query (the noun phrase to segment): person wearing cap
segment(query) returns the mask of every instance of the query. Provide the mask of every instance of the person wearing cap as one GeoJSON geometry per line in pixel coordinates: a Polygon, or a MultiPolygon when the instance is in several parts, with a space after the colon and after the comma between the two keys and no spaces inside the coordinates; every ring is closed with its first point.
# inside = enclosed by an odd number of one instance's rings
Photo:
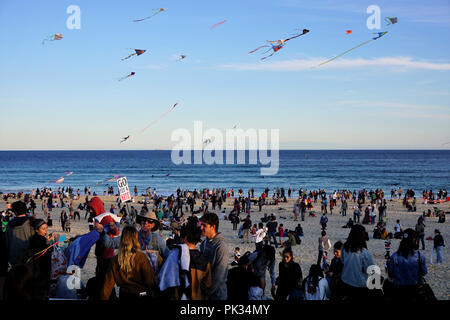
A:
{"type": "Polygon", "coordinates": [[[9,257],[9,261],[12,266],[25,262],[24,259],[29,246],[29,241],[35,232],[32,223],[32,219],[27,214],[27,209],[25,203],[21,201],[17,201],[11,204],[11,209],[14,213],[15,217],[9,221],[6,232],[6,246],[9,257]]]}
{"type": "MultiPolygon", "coordinates": [[[[140,229],[138,235],[138,240],[142,251],[155,250],[159,251],[160,256],[164,259],[167,257],[170,252],[167,247],[165,242],[158,232],[157,232],[160,226],[160,222],[156,217],[156,215],[153,211],[149,212],[144,210],[137,216],[137,220],[140,226],[140,229]]],[[[120,237],[116,237],[112,238],[107,236],[102,233],[102,226],[97,226],[97,230],[102,234],[100,239],[103,245],[107,248],[118,249],[120,242],[120,237]]]]}
{"type": "Polygon", "coordinates": [[[31,237],[29,246],[31,256],[33,260],[32,267],[33,265],[33,275],[31,283],[31,294],[33,300],[47,300],[49,295],[51,271],[51,259],[53,247],[50,247],[53,242],[58,240],[58,236],[56,233],[53,238],[51,235],[47,235],[48,227],[46,223],[43,219],[35,219],[33,222],[33,227],[35,234],[31,237]]]}

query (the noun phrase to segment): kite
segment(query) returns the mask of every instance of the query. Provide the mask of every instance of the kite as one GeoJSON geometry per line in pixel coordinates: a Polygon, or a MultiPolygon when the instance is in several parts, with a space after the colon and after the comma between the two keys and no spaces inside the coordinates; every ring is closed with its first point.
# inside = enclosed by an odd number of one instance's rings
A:
{"type": "Polygon", "coordinates": [[[45,42],[46,41],[50,41],[61,40],[63,37],[63,35],[58,33],[53,35],[52,35],[46,38],[42,41],[43,46],[45,42]]]}
{"type": "Polygon", "coordinates": [[[222,21],[211,26],[210,28],[211,30],[218,26],[219,25],[220,25],[226,22],[226,20],[222,21]]]}
{"type": "Polygon", "coordinates": [[[378,39],[387,33],[387,30],[386,32],[382,32],[374,33],[379,35],[375,37],[356,46],[334,57],[324,62],[320,63],[317,67],[318,67],[334,60],[357,48],[358,48],[374,40],[378,39]]]}
{"type": "Polygon", "coordinates": [[[83,268],[89,254],[91,247],[99,240],[100,236],[99,232],[97,230],[93,230],[93,231],[78,237],[65,249],[64,254],[66,256],[68,265],[76,265],[83,268]]]}
{"type": "Polygon", "coordinates": [[[121,61],[126,60],[135,55],[139,56],[140,55],[144,53],[145,51],[146,53],[146,50],[136,49],[132,49],[135,50],[135,53],[133,53],[122,59],[120,60],[123,60],[121,61]]]}
{"type": "Polygon", "coordinates": [[[237,128],[237,124],[236,123],[233,127],[233,129],[236,129],[237,128]]]}
{"type": "Polygon", "coordinates": [[[151,126],[155,124],[160,120],[163,118],[175,108],[178,104],[179,103],[175,103],[174,105],[159,118],[153,121],[148,125],[139,132],[141,133],[143,132],[151,126]]]}
{"type": "Polygon", "coordinates": [[[51,180],[51,182],[58,183],[59,184],[63,182],[65,178],[63,177],[58,178],[60,179],[55,180],[51,180]]]}
{"type": "Polygon", "coordinates": [[[210,139],[212,138],[208,138],[203,142],[206,146],[207,145],[211,143],[215,140],[214,138],[210,139]]]}
{"type": "Polygon", "coordinates": [[[96,185],[105,183],[105,181],[110,182],[114,181],[124,176],[118,175],[114,175],[113,177],[108,179],[102,180],[97,182],[96,185]]]}
{"type": "Polygon", "coordinates": [[[386,17],[385,20],[387,22],[387,26],[393,24],[397,23],[398,21],[397,17],[386,17]]]}
{"type": "Polygon", "coordinates": [[[125,141],[130,138],[130,135],[129,135],[126,137],[121,138],[123,139],[120,143],[124,142],[125,141]]]}
{"type": "Polygon", "coordinates": [[[65,176],[69,176],[73,174],[73,172],[63,172],[67,175],[65,176]]]}
{"type": "Polygon", "coordinates": [[[180,61],[186,58],[186,55],[181,55],[177,58],[179,59],[176,59],[176,61],[180,61]]]}
{"type": "Polygon", "coordinates": [[[346,34],[351,34],[352,32],[352,30],[348,30],[347,29],[346,34]]]}
{"type": "Polygon", "coordinates": [[[271,46],[271,48],[265,52],[263,53],[266,53],[270,51],[271,50],[273,50],[273,52],[269,55],[265,57],[261,58],[261,61],[270,57],[278,51],[283,48],[283,47],[285,43],[286,42],[292,39],[296,38],[309,32],[309,30],[305,29],[303,29],[302,33],[298,34],[286,39],[283,39],[275,41],[266,41],[271,44],[270,46],[268,45],[261,46],[249,52],[249,54],[254,52],[264,47],[269,47],[271,46]],[[273,44],[271,43],[275,43],[275,45],[273,44]]]}
{"type": "Polygon", "coordinates": [[[166,10],[166,8],[162,8],[158,9],[153,9],[153,11],[159,10],[152,15],[148,17],[141,19],[133,20],[133,22],[137,22],[145,20],[150,18],[157,14],[166,10]]]}
{"type": "Polygon", "coordinates": [[[117,80],[120,81],[121,81],[127,78],[135,75],[135,72],[132,72],[126,76],[125,76],[121,78],[117,80]]]}

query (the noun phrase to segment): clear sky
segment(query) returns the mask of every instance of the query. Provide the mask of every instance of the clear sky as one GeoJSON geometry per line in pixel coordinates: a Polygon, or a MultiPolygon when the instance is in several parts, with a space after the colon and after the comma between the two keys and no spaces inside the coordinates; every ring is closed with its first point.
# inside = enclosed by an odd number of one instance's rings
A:
{"type": "Polygon", "coordinates": [[[27,1],[17,0],[0,0],[0,113],[0,150],[46,149],[169,149],[176,143],[169,140],[174,129],[185,128],[192,131],[194,121],[201,120],[204,127],[224,130],[236,124],[243,129],[280,129],[280,148],[285,149],[449,149],[450,138],[450,2],[446,0],[333,1],[267,0],[190,1],[172,0],[156,1],[52,0],[27,1]],[[283,39],[304,28],[309,29],[309,33],[286,43],[285,47],[270,58],[261,62],[261,52],[247,53],[270,40],[283,39]],[[389,31],[384,37],[371,42],[320,68],[311,67],[367,40],[379,31],[389,31]],[[81,9],[81,28],[73,30],[66,28],[67,8],[75,4],[81,9]],[[370,15],[365,11],[372,4],[381,8],[381,29],[368,30],[366,22],[370,15]],[[162,115],[177,101],[177,108],[160,121],[141,134],[140,130],[162,115]],[[121,61],[130,52],[129,48],[147,49],[146,54],[121,61]],[[167,10],[147,20],[135,23],[130,20],[151,16],[153,9],[163,7],[167,10]],[[43,39],[55,33],[63,33],[63,40],[41,44],[43,39]],[[385,17],[398,17],[398,24],[386,26],[385,17]],[[133,71],[135,76],[119,82],[119,78],[133,71]],[[175,61],[176,54],[187,55],[185,60],[175,61]],[[212,30],[210,26],[224,20],[228,21],[212,30]],[[131,135],[127,142],[120,144],[121,137],[131,135]]]}

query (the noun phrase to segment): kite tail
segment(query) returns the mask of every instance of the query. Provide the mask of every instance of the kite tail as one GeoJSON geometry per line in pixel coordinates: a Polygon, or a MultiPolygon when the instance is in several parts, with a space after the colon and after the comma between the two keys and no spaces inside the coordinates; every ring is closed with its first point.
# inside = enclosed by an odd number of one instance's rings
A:
{"type": "Polygon", "coordinates": [[[134,55],[136,55],[136,53],[132,53],[134,54],[131,54],[128,56],[120,60],[123,60],[121,61],[128,59],[134,55]]]}
{"type": "Polygon", "coordinates": [[[275,52],[274,52],[269,55],[265,57],[261,58],[261,60],[264,60],[272,56],[272,54],[273,56],[275,52]]]}
{"type": "Polygon", "coordinates": [[[261,46],[247,53],[249,53],[249,54],[254,52],[264,47],[270,47],[267,45],[263,45],[265,46],[261,46]]]}

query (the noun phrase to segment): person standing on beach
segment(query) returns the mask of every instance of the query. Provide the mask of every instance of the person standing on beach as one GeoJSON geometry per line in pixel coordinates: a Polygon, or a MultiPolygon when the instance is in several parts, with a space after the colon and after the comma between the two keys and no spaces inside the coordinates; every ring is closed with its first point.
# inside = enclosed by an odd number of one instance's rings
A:
{"type": "Polygon", "coordinates": [[[138,232],[133,226],[128,226],[123,229],[120,239],[119,254],[112,259],[111,266],[106,274],[104,284],[101,288],[100,300],[109,300],[115,284],[120,288],[119,295],[119,299],[123,301],[137,301],[140,299],[148,299],[152,296],[151,292],[155,289],[154,273],[151,267],[147,256],[143,252],[139,250],[140,246],[138,240],[138,232]]]}
{"type": "Polygon", "coordinates": [[[341,254],[343,266],[341,277],[343,290],[343,295],[349,300],[365,300],[369,294],[369,290],[367,286],[367,281],[368,277],[367,270],[368,267],[374,265],[374,262],[370,253],[367,249],[366,238],[367,240],[367,234],[365,229],[361,224],[357,224],[352,227],[346,242],[344,244],[341,254]]]}
{"type": "Polygon", "coordinates": [[[33,226],[34,219],[26,215],[27,211],[25,203],[21,201],[17,201],[11,204],[11,209],[14,213],[15,217],[9,221],[6,231],[6,247],[9,258],[9,262],[13,267],[18,264],[27,262],[26,261],[22,261],[25,256],[28,249],[30,240],[35,233],[33,226]]]}
{"type": "Polygon", "coordinates": [[[267,227],[264,227],[263,222],[259,223],[258,229],[255,234],[255,240],[256,250],[258,251],[262,250],[263,246],[263,241],[266,236],[268,231],[267,227]]]}
{"type": "Polygon", "coordinates": [[[433,238],[434,246],[433,250],[432,250],[430,259],[430,263],[433,264],[433,252],[435,249],[437,256],[437,263],[439,264],[443,262],[442,255],[442,248],[445,246],[443,237],[438,229],[435,229],[435,237],[433,238]]]}
{"type": "Polygon", "coordinates": [[[200,244],[200,250],[210,264],[212,276],[212,284],[207,293],[209,300],[227,300],[227,284],[226,286],[228,267],[228,257],[229,253],[228,246],[223,235],[218,231],[219,225],[219,217],[214,213],[205,213],[200,219],[202,231],[202,235],[207,238],[200,244]]]}
{"type": "Polygon", "coordinates": [[[252,225],[252,221],[250,219],[250,215],[247,215],[247,216],[243,223],[243,243],[246,242],[250,243],[249,232],[252,225]]]}
{"type": "Polygon", "coordinates": [[[425,232],[425,226],[423,222],[423,216],[420,216],[415,227],[415,231],[417,232],[418,240],[419,241],[422,243],[422,250],[425,250],[425,244],[424,240],[425,232]]]}
{"type": "Polygon", "coordinates": [[[296,287],[297,283],[303,279],[302,271],[299,263],[295,262],[292,250],[290,247],[284,249],[282,253],[283,261],[279,263],[279,275],[276,281],[277,287],[276,291],[275,300],[280,301],[286,301],[288,297],[296,287]]]}
{"type": "Polygon", "coordinates": [[[342,205],[341,211],[342,215],[342,216],[346,216],[346,212],[347,212],[348,205],[346,200],[343,200],[342,205]]]}
{"type": "Polygon", "coordinates": [[[278,223],[276,220],[276,217],[272,214],[269,219],[269,222],[267,222],[266,226],[268,230],[268,234],[270,245],[272,240],[272,238],[276,249],[277,247],[278,249],[278,244],[276,238],[277,229],[278,223]]]}
{"type": "Polygon", "coordinates": [[[319,244],[318,250],[319,250],[318,254],[317,265],[319,265],[320,266],[323,259],[325,261],[328,252],[331,247],[331,242],[326,235],[326,231],[322,231],[321,236],[318,240],[319,244]]]}
{"type": "Polygon", "coordinates": [[[392,298],[396,300],[414,301],[417,297],[417,285],[423,283],[423,278],[427,273],[426,262],[425,264],[426,257],[418,250],[418,241],[417,234],[413,229],[407,228],[403,234],[398,250],[392,254],[388,266],[388,275],[393,281],[392,294],[392,298]]]}

